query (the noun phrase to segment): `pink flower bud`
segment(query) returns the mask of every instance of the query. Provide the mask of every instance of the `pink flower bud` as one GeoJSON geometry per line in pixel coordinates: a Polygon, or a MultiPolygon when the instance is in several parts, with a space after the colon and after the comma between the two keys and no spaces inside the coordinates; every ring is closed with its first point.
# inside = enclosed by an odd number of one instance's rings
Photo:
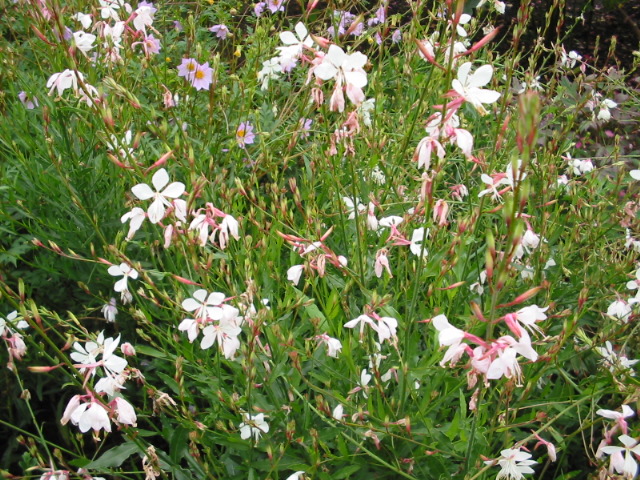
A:
{"type": "Polygon", "coordinates": [[[121,350],[124,356],[135,356],[136,354],[135,348],[128,342],[121,344],[121,350]]]}

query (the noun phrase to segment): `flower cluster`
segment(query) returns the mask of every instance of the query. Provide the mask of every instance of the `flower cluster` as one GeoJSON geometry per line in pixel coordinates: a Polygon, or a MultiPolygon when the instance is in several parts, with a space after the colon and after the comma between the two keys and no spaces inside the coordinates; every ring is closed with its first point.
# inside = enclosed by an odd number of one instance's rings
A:
{"type": "Polygon", "coordinates": [[[470,357],[468,378],[470,387],[474,386],[478,376],[483,376],[486,384],[489,380],[496,380],[502,377],[513,379],[520,385],[523,375],[518,360],[519,355],[533,362],[538,359],[538,355],[532,347],[531,338],[527,330],[531,330],[539,333],[541,330],[537,323],[546,319],[545,312],[548,308],[540,308],[535,304],[512,313],[506,314],[502,319],[517,339],[510,335],[504,335],[493,341],[486,341],[476,336],[451,325],[445,315],[439,315],[430,320],[438,332],[439,345],[449,347],[440,363],[442,367],[448,363],[452,366],[458,362],[465,353],[470,357]],[[463,341],[468,340],[476,344],[474,349],[463,341]]]}
{"type": "Polygon", "coordinates": [[[136,354],[130,344],[120,344],[120,335],[116,338],[105,337],[101,331],[95,341],[88,341],[83,345],[78,342],[73,343],[73,351],[69,356],[77,363],[73,366],[83,375],[86,394],[73,396],[68,403],[61,420],[63,426],[70,421],[84,433],[92,429],[96,434],[101,430],[111,432],[111,421],[121,425],[128,425],[135,426],[137,420],[135,412],[131,404],[124,399],[120,393],[124,388],[125,381],[131,377],[133,373],[124,357],[119,356],[115,353],[119,345],[124,355],[136,354]],[[103,375],[94,385],[92,389],[86,388],[87,383],[99,372],[103,375]]]}
{"type": "Polygon", "coordinates": [[[9,354],[9,359],[8,368],[12,369],[12,359],[21,360],[24,355],[25,355],[27,348],[22,334],[17,332],[17,329],[23,330],[29,327],[29,324],[25,320],[20,318],[17,311],[12,311],[5,317],[0,317],[0,336],[6,343],[9,354]]]}
{"type": "Polygon", "coordinates": [[[193,312],[193,318],[186,318],[179,325],[179,330],[187,332],[188,338],[192,343],[201,332],[203,337],[200,345],[203,350],[210,348],[216,341],[226,359],[232,359],[240,345],[239,336],[244,319],[241,315],[239,309],[226,303],[229,299],[222,293],[218,292],[209,293],[202,288],[194,292],[193,297],[182,301],[182,307],[188,312],[193,312]]]}

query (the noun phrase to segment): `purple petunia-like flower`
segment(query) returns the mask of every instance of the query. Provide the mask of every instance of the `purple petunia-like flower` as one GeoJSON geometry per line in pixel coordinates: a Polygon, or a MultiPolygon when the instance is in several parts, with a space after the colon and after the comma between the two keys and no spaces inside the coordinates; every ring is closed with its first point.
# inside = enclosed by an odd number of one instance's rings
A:
{"type": "Polygon", "coordinates": [[[225,24],[219,24],[213,26],[209,28],[209,31],[216,34],[216,37],[222,40],[226,39],[230,32],[228,28],[225,24]]]}
{"type": "Polygon", "coordinates": [[[249,122],[242,122],[238,127],[236,133],[236,140],[238,144],[241,148],[245,148],[246,144],[253,144],[255,139],[255,135],[253,132],[253,125],[249,122]]]}
{"type": "Polygon", "coordinates": [[[178,76],[186,78],[196,90],[209,89],[209,88],[213,81],[213,70],[207,62],[201,65],[191,58],[183,58],[181,63],[178,67],[178,76]]]}
{"type": "Polygon", "coordinates": [[[204,89],[208,90],[213,80],[213,69],[209,65],[207,61],[203,65],[199,65],[193,75],[193,78],[191,82],[192,86],[198,90],[204,89]]]}

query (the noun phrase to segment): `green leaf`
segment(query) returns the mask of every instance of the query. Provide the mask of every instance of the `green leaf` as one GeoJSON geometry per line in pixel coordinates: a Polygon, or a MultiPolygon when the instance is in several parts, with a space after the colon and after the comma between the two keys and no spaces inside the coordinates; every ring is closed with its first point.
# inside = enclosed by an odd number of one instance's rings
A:
{"type": "Polygon", "coordinates": [[[112,468],[118,467],[133,454],[139,451],[139,447],[133,443],[125,443],[106,451],[100,458],[85,465],[85,468],[89,469],[112,468]]]}

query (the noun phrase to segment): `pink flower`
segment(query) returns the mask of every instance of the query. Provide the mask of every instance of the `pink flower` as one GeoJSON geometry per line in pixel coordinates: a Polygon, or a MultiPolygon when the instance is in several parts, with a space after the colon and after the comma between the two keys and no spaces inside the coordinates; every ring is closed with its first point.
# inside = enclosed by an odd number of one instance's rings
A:
{"type": "Polygon", "coordinates": [[[236,133],[236,140],[238,144],[241,148],[245,148],[245,145],[249,144],[253,144],[255,139],[255,135],[253,132],[253,127],[250,122],[242,122],[238,127],[236,133]]]}
{"type": "Polygon", "coordinates": [[[198,90],[203,89],[207,91],[212,83],[213,73],[213,69],[209,65],[207,61],[202,65],[198,65],[196,69],[193,74],[191,81],[192,86],[198,90]]]}
{"type": "Polygon", "coordinates": [[[154,54],[158,54],[161,49],[160,41],[153,36],[153,35],[146,36],[142,44],[146,55],[154,54]]]}
{"type": "Polygon", "coordinates": [[[230,32],[229,31],[228,27],[224,24],[219,24],[213,26],[209,28],[209,31],[216,34],[216,37],[223,40],[226,39],[230,32]]]}

